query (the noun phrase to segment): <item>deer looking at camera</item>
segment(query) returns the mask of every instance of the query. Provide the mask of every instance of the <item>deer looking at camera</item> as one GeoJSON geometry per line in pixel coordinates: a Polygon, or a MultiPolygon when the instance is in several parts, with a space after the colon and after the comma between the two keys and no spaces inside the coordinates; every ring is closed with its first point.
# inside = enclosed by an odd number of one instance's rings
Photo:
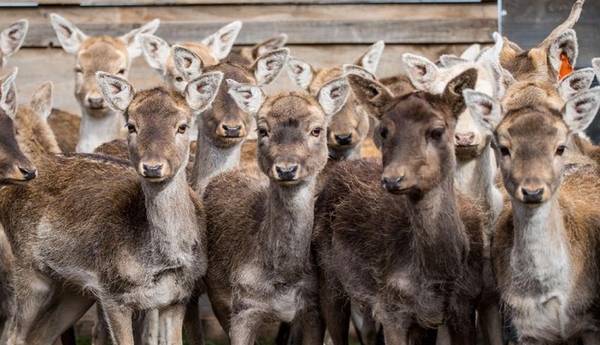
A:
{"type": "Polygon", "coordinates": [[[57,114],[61,118],[54,120],[58,123],[52,129],[57,129],[56,134],[59,142],[63,136],[71,138],[78,135],[76,152],[91,153],[95,148],[103,143],[119,138],[125,137],[124,124],[120,114],[112,110],[104,100],[95,80],[95,73],[101,71],[127,77],[132,60],[143,53],[137,34],[154,33],[157,29],[160,22],[156,19],[119,37],[105,36],[88,36],[67,19],[53,13],[50,17],[52,26],[63,49],[68,53],[76,56],[75,71],[75,96],[81,108],[81,122],[79,128],[79,133],[58,133],[60,129],[75,128],[67,124],[80,119],[69,117],[65,113],[57,114]]]}
{"type": "Polygon", "coordinates": [[[172,343],[181,343],[182,311],[195,283],[206,269],[205,245],[205,217],[202,205],[187,184],[185,168],[189,153],[188,129],[193,110],[198,111],[210,104],[222,79],[222,73],[208,73],[191,82],[184,98],[161,87],[138,92],[122,77],[99,72],[98,81],[107,103],[114,109],[125,115],[129,133],[128,139],[131,164],[106,157],[83,155],[48,156],[39,164],[40,178],[25,186],[0,190],[0,218],[13,248],[16,259],[15,280],[16,304],[19,311],[11,323],[8,344],[50,344],[98,299],[103,308],[115,344],[133,344],[132,312],[153,308],[181,316],[173,326],[173,331],[165,341],[172,343]],[[89,202],[81,202],[81,195],[93,195],[89,202]]]}
{"type": "Polygon", "coordinates": [[[386,344],[406,344],[419,343],[424,329],[438,328],[438,337],[443,337],[452,344],[475,344],[475,320],[473,316],[482,287],[482,248],[483,216],[470,199],[455,191],[453,178],[455,166],[454,126],[464,107],[462,90],[476,86],[477,70],[469,69],[451,80],[441,96],[420,91],[396,97],[380,82],[351,73],[346,77],[356,97],[380,122],[375,132],[383,155],[383,169],[373,162],[362,160],[350,163],[341,163],[333,169],[317,204],[315,247],[320,268],[321,299],[323,315],[334,344],[347,344],[348,318],[348,301],[372,311],[376,321],[382,324],[386,344]]]}
{"type": "Polygon", "coordinates": [[[596,344],[599,338],[598,297],[598,253],[600,226],[597,209],[600,205],[598,178],[600,173],[595,165],[568,169],[566,154],[570,149],[569,142],[588,127],[600,107],[600,88],[576,92],[559,111],[546,94],[533,82],[527,87],[517,83],[518,87],[510,87],[502,103],[486,95],[473,91],[466,92],[465,97],[472,114],[484,125],[493,130],[498,149],[497,154],[505,186],[511,201],[500,217],[496,226],[492,254],[496,277],[504,305],[516,330],[519,342],[523,344],[561,344],[580,341],[585,345],[596,344]]]}
{"type": "Polygon", "coordinates": [[[259,86],[228,80],[229,93],[243,111],[256,115],[258,131],[258,165],[264,177],[237,171],[219,175],[210,182],[204,193],[207,216],[209,267],[205,281],[213,309],[233,344],[253,345],[258,330],[264,322],[271,320],[300,322],[304,329],[303,342],[307,344],[322,344],[322,331],[319,320],[317,279],[311,267],[310,248],[317,177],[326,164],[328,156],[326,130],[329,121],[345,104],[349,91],[345,79],[338,78],[324,85],[317,97],[304,93],[293,92],[266,97],[259,86]],[[239,192],[230,194],[231,189],[239,192]]]}

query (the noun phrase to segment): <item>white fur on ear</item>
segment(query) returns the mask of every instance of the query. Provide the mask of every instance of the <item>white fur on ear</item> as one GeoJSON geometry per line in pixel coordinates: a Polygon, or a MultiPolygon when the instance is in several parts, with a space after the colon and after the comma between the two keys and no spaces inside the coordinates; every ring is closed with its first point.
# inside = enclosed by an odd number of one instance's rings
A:
{"type": "Polygon", "coordinates": [[[50,17],[51,24],[63,49],[68,53],[73,54],[77,53],[82,42],[89,38],[84,33],[68,20],[57,14],[51,12],[50,17]]]}
{"type": "Polygon", "coordinates": [[[256,81],[258,85],[264,85],[269,84],[276,79],[284,67],[289,57],[289,48],[282,48],[267,53],[256,60],[252,67],[256,81]]]}
{"type": "Polygon", "coordinates": [[[249,114],[256,114],[259,110],[263,103],[265,98],[263,91],[259,86],[248,84],[243,84],[231,79],[227,79],[228,93],[234,100],[240,109],[249,114]]]}
{"type": "Polygon", "coordinates": [[[169,44],[161,38],[157,36],[150,34],[140,34],[139,38],[142,49],[142,51],[146,61],[150,67],[163,73],[166,71],[166,64],[170,54],[171,50],[169,44]]]}
{"type": "Polygon", "coordinates": [[[565,53],[568,58],[571,65],[575,67],[578,54],[578,44],[576,32],[572,29],[568,29],[559,35],[551,44],[548,49],[548,56],[551,66],[556,73],[558,73],[560,69],[561,65],[561,54],[565,53]]]}
{"type": "Polygon", "coordinates": [[[472,61],[453,55],[444,55],[440,56],[440,62],[442,66],[446,68],[450,68],[462,64],[471,62],[472,61]]]}
{"type": "Polygon", "coordinates": [[[144,34],[154,34],[157,30],[160,25],[160,19],[155,19],[136,29],[135,29],[124,35],[119,38],[127,44],[128,55],[130,59],[136,58],[142,54],[142,46],[139,35],[144,34]]]}
{"type": "Polygon", "coordinates": [[[35,113],[43,119],[46,120],[50,115],[52,111],[52,104],[53,86],[52,82],[48,81],[41,85],[34,93],[30,102],[30,106],[35,113]]]}
{"type": "Polygon", "coordinates": [[[222,60],[228,56],[242,27],[242,21],[235,21],[228,24],[221,28],[216,32],[203,40],[202,43],[210,48],[212,55],[218,60],[222,60]]]}
{"type": "Polygon", "coordinates": [[[135,91],[132,85],[124,78],[104,72],[97,72],[96,77],[97,83],[101,90],[104,99],[113,110],[121,112],[125,112],[133,98],[135,94],[135,91]]]}
{"type": "Polygon", "coordinates": [[[492,131],[494,131],[502,119],[501,105],[497,100],[483,93],[475,91],[471,89],[463,90],[463,95],[465,103],[471,114],[471,116],[479,121],[482,126],[492,131]]]}
{"type": "Polygon", "coordinates": [[[378,41],[370,46],[369,50],[359,59],[357,65],[362,67],[371,73],[375,73],[379,64],[382,55],[385,47],[384,41],[378,41]]]}
{"type": "Polygon", "coordinates": [[[196,78],[202,75],[202,70],[204,66],[204,63],[200,57],[196,54],[190,50],[182,46],[176,45],[172,47],[172,51],[174,62],[176,68],[188,81],[196,78]]]}
{"type": "Polygon", "coordinates": [[[593,68],[597,78],[600,80],[600,58],[597,57],[592,59],[592,68],[593,68]]]}
{"type": "Polygon", "coordinates": [[[560,96],[563,100],[567,100],[579,92],[589,89],[594,79],[595,74],[593,68],[586,68],[584,69],[576,70],[562,80],[559,84],[558,88],[560,96]]]}
{"type": "Polygon", "coordinates": [[[583,132],[591,123],[595,117],[600,107],[600,87],[596,87],[591,89],[578,93],[568,100],[565,105],[563,112],[563,119],[570,130],[576,133],[583,132]]]}
{"type": "Polygon", "coordinates": [[[492,36],[495,42],[494,46],[485,49],[481,51],[480,55],[476,59],[477,62],[485,62],[496,65],[500,65],[500,55],[504,46],[504,40],[500,34],[495,31],[492,36]]]}
{"type": "Polygon", "coordinates": [[[376,76],[364,68],[360,66],[349,64],[344,64],[342,67],[343,73],[345,77],[348,74],[353,74],[358,75],[366,79],[375,80],[376,80],[376,76]]]}
{"type": "Polygon", "coordinates": [[[287,44],[288,38],[287,34],[283,33],[268,39],[254,46],[253,50],[255,55],[253,56],[258,57],[272,51],[277,49],[282,48],[287,44]]]}
{"type": "Polygon", "coordinates": [[[185,90],[186,101],[191,108],[197,112],[201,112],[210,107],[217,94],[223,78],[223,73],[218,71],[216,72],[212,72],[206,73],[188,83],[185,90]]]}
{"type": "Polygon", "coordinates": [[[7,28],[0,33],[0,50],[4,57],[9,56],[13,54],[20,48],[24,41],[28,30],[28,20],[23,19],[16,22],[12,24],[7,28]]]}
{"type": "Polygon", "coordinates": [[[17,108],[16,91],[16,87],[15,80],[18,72],[18,68],[14,68],[12,72],[8,75],[0,79],[0,108],[4,110],[8,116],[14,120],[16,113],[17,108]]]}
{"type": "Polygon", "coordinates": [[[310,85],[314,77],[313,69],[311,65],[301,60],[294,58],[289,58],[287,64],[288,74],[293,81],[301,88],[306,90],[310,85]]]}
{"type": "Polygon", "coordinates": [[[460,58],[466,60],[474,62],[476,59],[479,55],[481,50],[481,45],[479,44],[471,44],[460,56],[460,58]]]}
{"type": "Polygon", "coordinates": [[[350,90],[349,84],[344,76],[330,81],[321,87],[318,94],[318,101],[327,116],[334,116],[336,113],[340,111],[347,101],[350,90]]]}
{"type": "Polygon", "coordinates": [[[427,58],[407,53],[402,56],[403,61],[406,65],[406,69],[408,76],[415,87],[420,90],[425,91],[431,90],[438,76],[439,70],[437,66],[427,58]]]}

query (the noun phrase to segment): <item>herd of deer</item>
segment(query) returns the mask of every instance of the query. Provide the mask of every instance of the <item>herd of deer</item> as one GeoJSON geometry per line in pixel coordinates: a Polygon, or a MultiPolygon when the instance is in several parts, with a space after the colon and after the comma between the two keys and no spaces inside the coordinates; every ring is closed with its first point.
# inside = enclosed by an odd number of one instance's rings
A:
{"type": "MultiPolygon", "coordinates": [[[[497,33],[492,48],[470,47],[461,57],[444,55],[436,62],[408,53],[402,57],[407,74],[379,80],[374,76],[385,45],[378,41],[354,64],[318,69],[289,55],[284,34],[252,47],[231,50],[242,24],[234,21],[201,42],[172,45],[153,35],[159,25],[158,19],[120,37],[88,36],[59,14],[49,17],[64,51],[76,55],[75,95],[81,107],[81,117],[52,108],[52,83],[41,84],[28,105],[16,105],[16,69],[0,79],[0,283],[0,344],[52,344],[96,302],[98,309],[94,344],[181,344],[184,330],[191,344],[204,344],[197,303],[205,292],[232,345],[254,345],[258,331],[269,321],[289,324],[292,344],[323,345],[326,330],[334,345],[347,345],[350,320],[358,326],[364,344],[375,344],[378,328],[389,345],[432,343],[501,345],[510,339],[521,344],[600,344],[600,150],[583,134],[600,108],[600,88],[591,88],[595,73],[600,75],[600,59],[592,61],[593,68],[574,70],[579,48],[574,27],[585,0],[576,0],[569,17],[538,46],[526,51],[497,33]],[[166,85],[138,91],[126,80],[132,59],[140,55],[162,76],[166,85]],[[301,90],[267,95],[264,90],[285,68],[301,90]],[[382,156],[361,158],[362,145],[373,140],[382,156]],[[255,126],[257,140],[247,140],[255,126]]],[[[21,46],[29,25],[21,20],[0,33],[1,63],[21,46]]]]}

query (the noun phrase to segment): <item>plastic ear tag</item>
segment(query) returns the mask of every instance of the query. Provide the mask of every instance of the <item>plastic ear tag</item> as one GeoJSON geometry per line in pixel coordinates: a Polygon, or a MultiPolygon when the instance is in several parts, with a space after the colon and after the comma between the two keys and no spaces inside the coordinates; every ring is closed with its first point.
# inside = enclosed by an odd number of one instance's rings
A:
{"type": "Polygon", "coordinates": [[[560,57],[561,59],[561,63],[559,71],[559,80],[561,80],[572,73],[573,71],[573,67],[570,62],[566,54],[565,53],[561,53],[560,57]]]}

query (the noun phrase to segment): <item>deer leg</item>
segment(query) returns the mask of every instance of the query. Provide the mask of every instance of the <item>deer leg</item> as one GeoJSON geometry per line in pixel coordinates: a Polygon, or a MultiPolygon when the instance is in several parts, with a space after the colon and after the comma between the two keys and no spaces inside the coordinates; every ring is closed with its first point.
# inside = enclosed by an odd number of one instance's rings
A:
{"type": "Polygon", "coordinates": [[[162,309],[159,314],[159,345],[182,345],[183,325],[186,309],[186,304],[176,304],[162,309]]]}
{"type": "Polygon", "coordinates": [[[134,333],[134,339],[136,344],[145,345],[157,345],[159,336],[159,311],[155,309],[151,309],[153,310],[148,310],[141,313],[136,317],[134,317],[133,329],[134,333]]]}
{"type": "Polygon", "coordinates": [[[503,338],[502,319],[499,306],[495,303],[491,303],[483,306],[479,309],[479,324],[485,341],[487,345],[503,345],[503,338]]]}
{"type": "Polygon", "coordinates": [[[587,332],[582,335],[582,344],[585,345],[600,345],[600,332],[587,332]]]}
{"type": "Polygon", "coordinates": [[[184,332],[189,344],[194,345],[205,345],[204,335],[202,321],[200,316],[199,303],[199,294],[195,293],[187,304],[186,309],[184,321],[184,332]]]}
{"type": "Polygon", "coordinates": [[[100,303],[96,303],[96,322],[94,325],[92,332],[92,345],[111,345],[110,334],[107,322],[106,323],[105,315],[104,311],[100,303]]]}
{"type": "Polygon", "coordinates": [[[325,322],[326,328],[333,343],[333,345],[348,345],[348,336],[351,310],[350,309],[350,300],[345,296],[341,296],[338,291],[343,291],[341,288],[335,287],[333,282],[321,275],[320,296],[321,311],[325,322]]]}
{"type": "Polygon", "coordinates": [[[373,318],[370,310],[364,311],[352,308],[351,316],[353,324],[356,330],[361,345],[376,345],[377,329],[377,323],[373,318]]]}
{"type": "Polygon", "coordinates": [[[103,301],[102,304],[102,309],[104,313],[104,318],[108,327],[108,329],[114,345],[134,345],[133,331],[132,326],[132,310],[130,309],[111,302],[107,303],[103,301]]]}
{"type": "Polygon", "coordinates": [[[256,338],[256,334],[259,326],[262,324],[264,317],[263,313],[259,310],[255,309],[245,309],[247,310],[242,310],[233,315],[230,322],[230,328],[229,332],[230,342],[231,345],[254,345],[256,338]]]}
{"type": "MultiPolygon", "coordinates": [[[[325,333],[325,328],[324,321],[321,316],[319,312],[318,308],[313,308],[302,315],[301,323],[302,331],[301,339],[302,341],[302,345],[322,345],[324,341],[325,333]]],[[[298,345],[297,343],[292,345],[298,345]]]]}
{"type": "Polygon", "coordinates": [[[465,301],[466,306],[457,311],[457,315],[455,315],[449,319],[446,325],[448,329],[448,332],[452,345],[475,345],[477,341],[476,332],[475,312],[468,305],[470,301],[465,301]]]}
{"type": "Polygon", "coordinates": [[[386,345],[407,345],[411,344],[409,341],[409,329],[406,327],[397,327],[400,325],[392,323],[388,324],[387,323],[383,325],[384,336],[386,345]]]}

